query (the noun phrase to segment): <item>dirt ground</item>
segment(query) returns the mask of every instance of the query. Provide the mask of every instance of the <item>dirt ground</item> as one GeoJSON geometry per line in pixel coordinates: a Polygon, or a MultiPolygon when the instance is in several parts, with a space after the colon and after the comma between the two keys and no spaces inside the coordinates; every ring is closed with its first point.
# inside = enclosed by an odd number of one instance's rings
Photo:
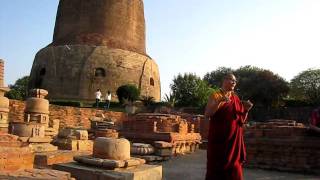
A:
{"type": "MultiPolygon", "coordinates": [[[[176,157],[168,161],[161,163],[163,166],[163,172],[164,180],[204,180],[205,176],[206,166],[206,150],[199,150],[195,153],[183,156],[176,157]]],[[[320,180],[320,176],[308,175],[292,173],[273,171],[269,171],[257,169],[244,169],[244,180],[320,180]]]]}

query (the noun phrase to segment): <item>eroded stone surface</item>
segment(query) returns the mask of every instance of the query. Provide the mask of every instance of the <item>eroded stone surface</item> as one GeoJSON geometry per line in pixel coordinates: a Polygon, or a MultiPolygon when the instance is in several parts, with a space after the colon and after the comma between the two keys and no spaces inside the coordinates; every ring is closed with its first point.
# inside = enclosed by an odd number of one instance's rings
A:
{"type": "Polygon", "coordinates": [[[71,173],[73,177],[74,177],[78,180],[99,180],[103,179],[114,180],[145,180],[161,180],[162,178],[162,166],[156,165],[143,165],[132,168],[121,168],[113,170],[106,170],[106,169],[89,166],[84,166],[80,164],[76,163],[68,163],[66,164],[57,164],[53,166],[54,169],[66,171],[71,173]]]}
{"type": "Polygon", "coordinates": [[[35,159],[34,164],[36,168],[44,168],[52,166],[53,164],[64,163],[72,162],[74,157],[74,156],[89,155],[92,153],[88,151],[73,151],[59,150],[57,151],[48,152],[42,153],[36,153],[35,155],[35,159]]]}
{"type": "Polygon", "coordinates": [[[43,169],[35,169],[31,170],[22,170],[14,172],[7,173],[5,172],[0,172],[0,179],[17,180],[15,179],[32,180],[75,180],[75,179],[71,177],[70,173],[66,172],[59,171],[55,170],[43,169]]]}
{"type": "Polygon", "coordinates": [[[93,141],[91,140],[82,140],[64,139],[59,139],[61,138],[54,140],[53,143],[55,145],[61,150],[65,150],[80,151],[93,151],[93,141]]]}
{"type": "Polygon", "coordinates": [[[133,158],[125,160],[119,160],[105,159],[97,158],[90,156],[76,156],[75,155],[74,160],[82,164],[90,165],[93,166],[101,168],[111,169],[120,168],[126,168],[134,166],[138,166],[146,163],[144,159],[137,158],[133,158]]]}
{"type": "Polygon", "coordinates": [[[156,151],[155,150],[153,146],[149,144],[137,143],[133,143],[131,146],[131,154],[140,155],[147,155],[152,154],[156,151]]]}
{"type": "Polygon", "coordinates": [[[110,138],[98,137],[97,139],[96,137],[93,147],[93,156],[97,158],[105,159],[118,160],[126,160],[130,159],[130,142],[127,140],[123,138],[118,139],[110,138]]]}
{"type": "Polygon", "coordinates": [[[29,147],[5,147],[1,146],[0,149],[0,172],[5,172],[9,171],[9,172],[26,169],[31,169],[33,168],[34,158],[34,154],[29,147]]]}

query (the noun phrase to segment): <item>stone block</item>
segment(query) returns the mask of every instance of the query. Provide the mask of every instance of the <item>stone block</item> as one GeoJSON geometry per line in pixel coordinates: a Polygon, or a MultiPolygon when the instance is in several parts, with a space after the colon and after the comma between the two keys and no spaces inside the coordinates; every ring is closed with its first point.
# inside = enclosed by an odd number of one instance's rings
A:
{"type": "Polygon", "coordinates": [[[58,119],[54,119],[49,121],[49,126],[56,130],[57,132],[59,130],[60,122],[60,120],[58,119]]]}
{"type": "Polygon", "coordinates": [[[16,136],[23,137],[45,137],[45,125],[37,123],[24,123],[16,122],[11,124],[11,134],[18,135],[16,136]]]}
{"type": "Polygon", "coordinates": [[[93,141],[91,140],[77,140],[77,150],[80,151],[91,151],[92,153],[93,149],[93,141]]]}
{"type": "Polygon", "coordinates": [[[137,155],[134,157],[138,158],[143,159],[147,162],[151,162],[158,161],[167,160],[165,159],[166,157],[157,156],[153,155],[151,155],[137,156],[137,155]]]}
{"type": "Polygon", "coordinates": [[[52,138],[44,137],[30,137],[28,140],[28,142],[33,143],[50,143],[52,140],[52,138]]]}
{"type": "Polygon", "coordinates": [[[58,134],[59,139],[60,138],[69,139],[76,139],[75,132],[75,130],[70,128],[65,128],[67,129],[61,129],[58,134]]]}
{"type": "Polygon", "coordinates": [[[72,151],[62,150],[58,150],[56,151],[47,152],[41,153],[36,153],[35,156],[34,164],[36,168],[47,168],[53,165],[53,164],[64,163],[72,162],[74,157],[77,156],[83,155],[87,155],[91,154],[91,152],[81,151],[72,151]]]}
{"type": "Polygon", "coordinates": [[[116,130],[112,129],[100,129],[102,130],[98,129],[100,130],[95,130],[95,137],[105,137],[114,138],[118,138],[118,132],[116,130]]]}
{"type": "Polygon", "coordinates": [[[154,143],[154,147],[162,149],[163,148],[169,148],[173,147],[173,144],[168,142],[162,141],[155,141],[154,143]]]}
{"type": "Polygon", "coordinates": [[[155,155],[160,156],[173,156],[174,154],[173,148],[167,148],[163,149],[156,149],[155,154],[155,155]]]}
{"type": "Polygon", "coordinates": [[[57,164],[53,165],[53,169],[67,171],[65,172],[70,172],[72,176],[76,178],[78,180],[100,180],[104,179],[113,180],[143,180],[141,179],[150,180],[161,180],[162,178],[162,166],[156,165],[143,165],[135,167],[129,168],[121,168],[113,170],[107,170],[102,168],[98,168],[90,166],[85,166],[78,163],[67,163],[65,164],[57,164]]]}
{"type": "Polygon", "coordinates": [[[86,130],[75,130],[75,135],[78,141],[79,140],[88,140],[88,131],[86,130]]]}
{"type": "Polygon", "coordinates": [[[122,160],[117,160],[103,159],[95,158],[91,156],[76,156],[75,155],[74,160],[82,164],[93,165],[91,166],[102,167],[108,169],[112,169],[125,167],[125,164],[126,162],[122,160]]]}
{"type": "Polygon", "coordinates": [[[57,147],[61,150],[73,150],[73,151],[77,150],[77,142],[76,140],[66,139],[57,139],[55,140],[54,140],[53,144],[57,146],[59,146],[57,147]]]}
{"type": "Polygon", "coordinates": [[[31,169],[33,168],[34,158],[34,154],[30,148],[28,147],[0,147],[0,172],[15,171],[25,169],[31,169]]]}
{"type": "Polygon", "coordinates": [[[131,150],[130,148],[131,154],[142,155],[146,155],[153,154],[155,150],[154,151],[154,147],[149,144],[139,143],[133,143],[131,146],[131,150]]]}
{"type": "Polygon", "coordinates": [[[22,170],[8,173],[2,172],[0,170],[0,179],[13,180],[13,179],[28,180],[73,180],[75,179],[71,177],[70,173],[66,172],[59,171],[55,170],[43,169],[34,169],[32,170],[22,170]]]}
{"type": "Polygon", "coordinates": [[[55,140],[54,140],[53,144],[59,147],[60,150],[64,150],[81,151],[92,151],[93,147],[93,141],[89,140],[81,140],[63,139],[57,139],[55,140]]]}
{"type": "Polygon", "coordinates": [[[97,158],[107,159],[118,160],[125,160],[130,159],[130,145],[129,141],[123,138],[117,139],[100,137],[96,139],[95,140],[93,147],[93,156],[97,158]]]}
{"type": "Polygon", "coordinates": [[[137,166],[145,163],[145,160],[136,158],[132,158],[128,160],[125,160],[125,167],[128,167],[137,166]]]}
{"type": "Polygon", "coordinates": [[[58,150],[58,147],[53,145],[49,143],[31,143],[29,146],[33,151],[38,153],[45,152],[55,151],[58,150]]]}

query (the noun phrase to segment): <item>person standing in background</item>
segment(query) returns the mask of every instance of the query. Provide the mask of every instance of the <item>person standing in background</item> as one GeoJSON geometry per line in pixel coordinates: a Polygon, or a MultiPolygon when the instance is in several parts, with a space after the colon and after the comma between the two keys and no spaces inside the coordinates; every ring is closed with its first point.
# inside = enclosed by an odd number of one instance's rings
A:
{"type": "Polygon", "coordinates": [[[99,107],[99,103],[101,100],[102,93],[101,93],[100,89],[97,89],[96,93],[95,91],[96,103],[96,107],[98,108],[99,107]]]}
{"type": "Polygon", "coordinates": [[[109,109],[112,96],[110,91],[108,91],[105,98],[106,102],[105,107],[105,109],[109,109]]]}

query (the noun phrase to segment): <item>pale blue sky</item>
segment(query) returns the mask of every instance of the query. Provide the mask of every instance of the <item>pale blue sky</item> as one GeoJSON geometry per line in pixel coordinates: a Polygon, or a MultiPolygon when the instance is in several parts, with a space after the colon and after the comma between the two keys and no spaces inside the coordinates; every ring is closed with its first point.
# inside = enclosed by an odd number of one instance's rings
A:
{"type": "MultiPolygon", "coordinates": [[[[289,80],[300,72],[309,68],[319,68],[320,50],[320,0],[314,0],[194,0],[144,0],[147,34],[147,52],[158,63],[161,75],[162,94],[169,92],[169,85],[176,74],[187,72],[194,72],[200,76],[221,66],[236,68],[246,65],[253,65],[270,70],[289,80]]],[[[52,39],[58,0],[1,0],[0,13],[0,58],[5,59],[5,82],[12,85],[15,80],[25,75],[29,75],[34,57],[36,52],[50,43],[52,39]]]]}

